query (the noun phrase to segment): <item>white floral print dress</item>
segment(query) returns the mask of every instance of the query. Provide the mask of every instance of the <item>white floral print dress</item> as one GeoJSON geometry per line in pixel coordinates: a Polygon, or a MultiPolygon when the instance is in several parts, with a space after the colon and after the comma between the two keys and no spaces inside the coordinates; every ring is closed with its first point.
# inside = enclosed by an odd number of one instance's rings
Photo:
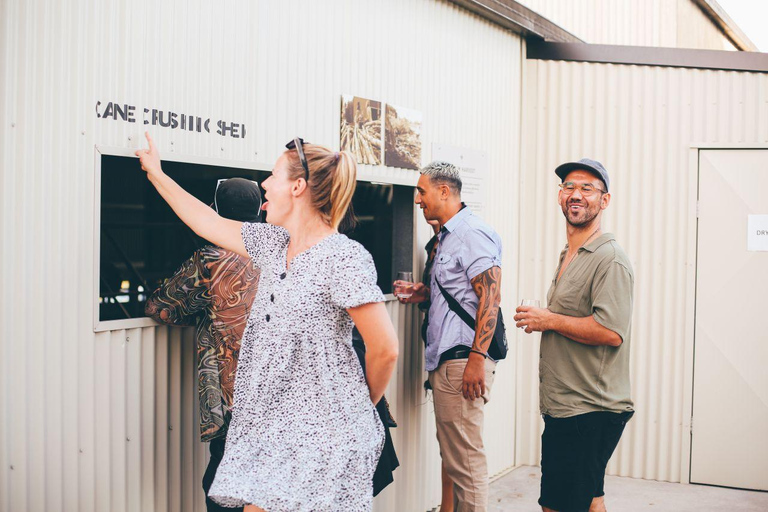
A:
{"type": "Polygon", "coordinates": [[[383,426],[370,399],[369,391],[352,344],[351,334],[353,323],[346,309],[383,300],[371,255],[359,244],[340,234],[333,234],[295,257],[286,270],[288,231],[274,225],[244,223],[242,232],[245,248],[261,272],[258,290],[242,340],[235,385],[232,421],[227,436],[225,454],[208,495],[219,504],[231,507],[253,504],[270,512],[326,512],[369,511],[372,506],[372,478],[384,440],[383,426]]]}

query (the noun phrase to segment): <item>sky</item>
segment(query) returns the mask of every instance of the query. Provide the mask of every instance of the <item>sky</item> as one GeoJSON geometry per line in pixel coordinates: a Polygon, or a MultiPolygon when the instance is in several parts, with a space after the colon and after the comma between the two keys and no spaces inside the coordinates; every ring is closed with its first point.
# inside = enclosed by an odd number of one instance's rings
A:
{"type": "Polygon", "coordinates": [[[768,52],[768,0],[716,0],[719,4],[746,35],[759,49],[762,52],[768,52]]]}

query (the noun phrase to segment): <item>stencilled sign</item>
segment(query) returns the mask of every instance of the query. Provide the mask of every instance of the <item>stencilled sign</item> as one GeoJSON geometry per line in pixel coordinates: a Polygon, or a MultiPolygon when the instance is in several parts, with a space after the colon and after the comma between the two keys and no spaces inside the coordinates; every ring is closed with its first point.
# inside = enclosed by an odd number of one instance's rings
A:
{"type": "Polygon", "coordinates": [[[768,214],[762,215],[748,215],[748,251],[768,251],[768,214]]]}
{"type": "Polygon", "coordinates": [[[201,133],[217,134],[223,137],[229,137],[239,139],[244,139],[246,135],[246,124],[222,120],[214,120],[188,113],[184,113],[145,107],[139,110],[136,105],[114,102],[105,102],[97,101],[95,108],[97,118],[132,123],[139,122],[149,126],[157,126],[173,130],[201,133]]]}

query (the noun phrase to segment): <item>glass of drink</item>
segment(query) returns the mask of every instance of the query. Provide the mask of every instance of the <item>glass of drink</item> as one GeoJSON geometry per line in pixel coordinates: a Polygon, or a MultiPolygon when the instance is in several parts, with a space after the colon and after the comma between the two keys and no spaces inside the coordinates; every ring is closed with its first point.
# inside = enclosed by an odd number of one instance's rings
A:
{"type": "MultiPolygon", "coordinates": [[[[527,306],[536,308],[540,308],[540,301],[537,299],[523,299],[521,303],[521,306],[527,306]]],[[[525,329],[524,327],[520,327],[521,329],[525,329]]]]}
{"type": "Polygon", "coordinates": [[[410,298],[413,293],[413,273],[409,271],[399,271],[397,274],[397,280],[394,292],[395,296],[399,298],[410,298]]]}

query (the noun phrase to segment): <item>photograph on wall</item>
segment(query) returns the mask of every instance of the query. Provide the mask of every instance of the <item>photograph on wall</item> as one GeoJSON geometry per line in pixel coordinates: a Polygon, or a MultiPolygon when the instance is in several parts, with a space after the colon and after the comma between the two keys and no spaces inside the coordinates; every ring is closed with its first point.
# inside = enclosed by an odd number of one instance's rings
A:
{"type": "Polygon", "coordinates": [[[341,109],[341,127],[340,146],[341,150],[350,152],[355,155],[358,163],[373,165],[382,165],[382,102],[343,94],[341,109]]]}
{"type": "Polygon", "coordinates": [[[421,112],[406,108],[387,104],[385,110],[385,165],[393,167],[418,170],[421,166],[421,145],[420,134],[422,122],[421,112]]]}

